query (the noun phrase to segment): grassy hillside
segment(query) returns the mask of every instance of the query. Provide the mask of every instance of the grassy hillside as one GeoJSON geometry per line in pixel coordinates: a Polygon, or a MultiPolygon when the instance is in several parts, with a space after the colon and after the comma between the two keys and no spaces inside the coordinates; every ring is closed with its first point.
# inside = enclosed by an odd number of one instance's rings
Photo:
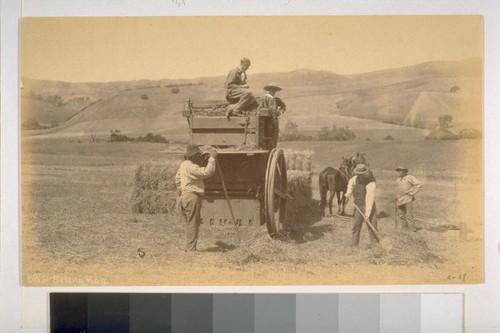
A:
{"type": "MultiPolygon", "coordinates": [[[[482,62],[480,58],[454,62],[435,62],[350,76],[344,76],[329,72],[304,69],[278,73],[249,73],[249,83],[257,96],[261,96],[265,85],[272,81],[278,82],[283,89],[279,94],[287,104],[288,110],[284,119],[297,122],[301,128],[311,131],[335,124],[361,130],[406,130],[402,127],[379,126],[383,123],[426,128],[436,122],[438,116],[445,113],[452,115],[454,124],[463,127],[473,127],[480,130],[482,114],[482,62]]],[[[186,121],[180,114],[186,99],[211,100],[224,99],[224,75],[216,77],[174,81],[170,80],[97,83],[73,83],[25,80],[23,89],[32,96],[41,96],[44,100],[59,95],[63,105],[46,110],[37,103],[29,103],[23,98],[22,107],[23,118],[32,118],[46,122],[71,118],[51,131],[35,131],[28,134],[49,134],[53,136],[83,135],[93,133],[104,135],[112,129],[118,129],[127,134],[142,135],[149,132],[168,134],[186,128],[186,121]],[[79,105],[70,101],[83,97],[85,102],[79,105]],[[172,93],[172,85],[179,85],[179,93],[172,93]]],[[[362,137],[370,138],[365,132],[362,137]]],[[[424,136],[420,130],[418,136],[424,136]]]]}

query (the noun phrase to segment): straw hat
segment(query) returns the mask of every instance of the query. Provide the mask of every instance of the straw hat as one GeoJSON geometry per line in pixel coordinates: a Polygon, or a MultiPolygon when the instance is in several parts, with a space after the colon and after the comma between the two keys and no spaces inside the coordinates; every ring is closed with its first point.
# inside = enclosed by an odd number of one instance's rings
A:
{"type": "Polygon", "coordinates": [[[269,91],[276,91],[274,92],[279,91],[283,89],[279,87],[277,83],[273,82],[271,83],[270,83],[264,87],[264,90],[269,91]]]}
{"type": "Polygon", "coordinates": [[[199,153],[201,154],[201,151],[197,145],[195,145],[191,144],[187,146],[186,152],[184,156],[187,158],[191,157],[199,153]]]}
{"type": "Polygon", "coordinates": [[[355,175],[359,175],[364,174],[368,172],[368,167],[364,164],[358,164],[353,171],[354,176],[355,175]]]}
{"type": "Polygon", "coordinates": [[[397,167],[396,170],[397,171],[404,171],[408,172],[408,170],[405,166],[401,165],[397,167]]]}

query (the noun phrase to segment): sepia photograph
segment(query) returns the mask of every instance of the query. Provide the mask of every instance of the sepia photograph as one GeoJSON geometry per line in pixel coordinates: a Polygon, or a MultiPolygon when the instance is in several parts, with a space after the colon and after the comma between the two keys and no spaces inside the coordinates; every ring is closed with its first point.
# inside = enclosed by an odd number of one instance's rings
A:
{"type": "Polygon", "coordinates": [[[25,17],[20,20],[20,77],[21,273],[23,286],[195,286],[480,284],[483,280],[483,17],[474,15],[357,16],[67,17],[25,17]]]}

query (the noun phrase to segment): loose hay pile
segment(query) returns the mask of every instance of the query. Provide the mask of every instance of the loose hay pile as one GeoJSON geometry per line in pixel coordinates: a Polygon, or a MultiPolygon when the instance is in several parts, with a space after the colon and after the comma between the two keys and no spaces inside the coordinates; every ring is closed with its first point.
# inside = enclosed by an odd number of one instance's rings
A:
{"type": "Polygon", "coordinates": [[[176,202],[177,198],[177,190],[175,184],[175,176],[180,163],[168,162],[170,163],[159,163],[147,162],[138,166],[135,171],[131,199],[132,212],[143,214],[168,213],[175,213],[176,202]]]}
{"type": "Polygon", "coordinates": [[[411,233],[399,230],[392,236],[393,249],[388,253],[383,261],[389,264],[394,265],[425,264],[431,264],[442,263],[444,260],[436,251],[429,248],[426,238],[420,234],[416,233],[411,233]]]}
{"type": "Polygon", "coordinates": [[[243,240],[241,245],[227,252],[225,259],[228,264],[242,266],[250,265],[256,263],[272,263],[276,269],[287,267],[293,267],[301,264],[305,264],[304,253],[293,242],[277,242],[270,238],[265,227],[244,230],[243,240]]]}

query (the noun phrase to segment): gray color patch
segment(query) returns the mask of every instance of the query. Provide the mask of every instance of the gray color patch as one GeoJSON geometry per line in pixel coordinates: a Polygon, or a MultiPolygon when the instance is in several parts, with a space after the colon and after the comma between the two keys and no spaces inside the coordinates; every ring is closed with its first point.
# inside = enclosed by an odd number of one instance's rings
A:
{"type": "Polygon", "coordinates": [[[339,298],[338,294],[297,294],[296,299],[296,333],[338,333],[338,323],[339,319],[338,314],[338,306],[339,298]]]}
{"type": "Polygon", "coordinates": [[[295,333],[296,329],[295,328],[296,302],[294,294],[257,294],[255,297],[255,333],[295,333]]]}
{"type": "Polygon", "coordinates": [[[363,332],[378,333],[380,330],[379,306],[380,298],[378,294],[339,294],[339,332],[363,332]]]}
{"type": "Polygon", "coordinates": [[[213,299],[213,332],[222,332],[254,333],[254,294],[214,294],[213,299]]]}

